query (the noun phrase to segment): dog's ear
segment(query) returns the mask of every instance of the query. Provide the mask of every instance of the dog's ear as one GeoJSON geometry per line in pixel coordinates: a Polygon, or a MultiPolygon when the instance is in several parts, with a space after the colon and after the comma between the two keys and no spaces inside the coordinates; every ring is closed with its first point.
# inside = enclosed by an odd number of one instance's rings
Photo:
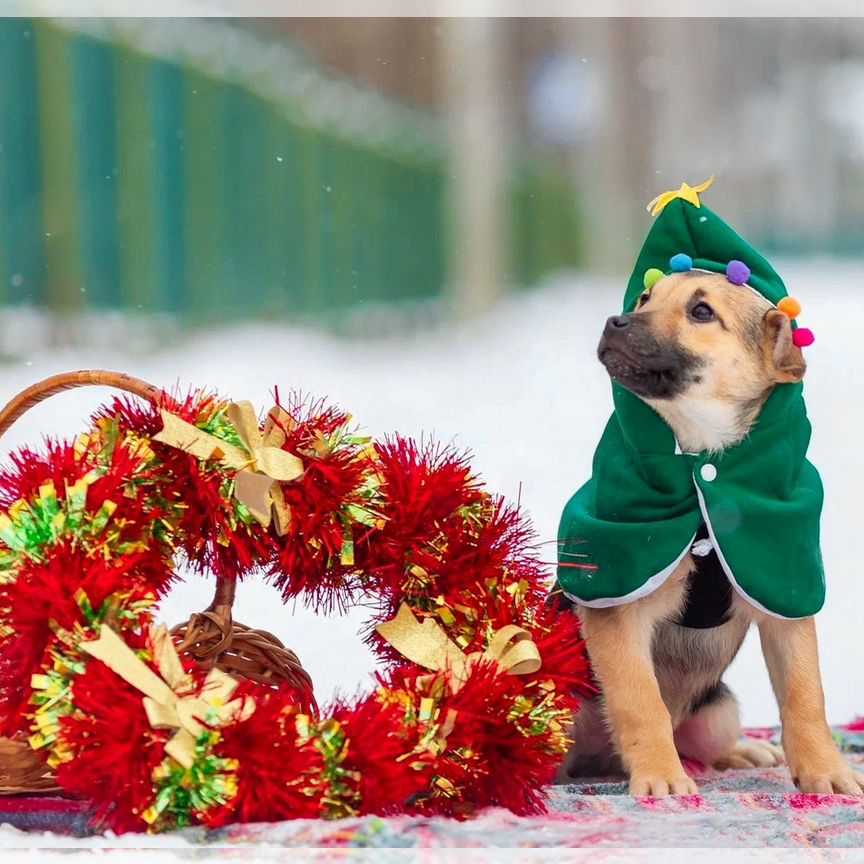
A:
{"type": "Polygon", "coordinates": [[[772,371],[777,383],[794,383],[801,380],[807,367],[800,348],[793,344],[790,318],[785,313],[773,307],[765,313],[763,320],[763,348],[768,366],[772,371]]]}

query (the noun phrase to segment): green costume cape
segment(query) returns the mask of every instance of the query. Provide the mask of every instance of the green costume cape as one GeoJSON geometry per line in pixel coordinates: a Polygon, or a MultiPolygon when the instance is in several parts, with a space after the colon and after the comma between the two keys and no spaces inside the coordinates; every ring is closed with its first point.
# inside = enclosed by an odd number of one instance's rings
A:
{"type": "MultiPolygon", "coordinates": [[[[735,590],[755,607],[780,618],[802,618],[818,612],[824,601],[824,577],[819,544],[819,520],[823,496],[819,473],[805,457],[811,431],[800,384],[780,384],[771,393],[747,439],[720,453],[681,454],[671,428],[651,407],[613,381],[614,411],[595,453],[592,478],[569,500],[560,523],[558,582],[566,595],[582,605],[604,607],[624,604],[652,593],[666,580],[689,549],[703,519],[722,567],[735,590]]],[[[768,262],[707,208],[676,198],[668,202],[649,233],[628,284],[623,311],[632,311],[643,289],[643,274],[651,267],[669,272],[669,258],[679,252],[691,256],[694,268],[723,274],[730,260],[744,261],[752,271],[746,283],[775,304],[787,294],[783,283],[768,262]]]]}

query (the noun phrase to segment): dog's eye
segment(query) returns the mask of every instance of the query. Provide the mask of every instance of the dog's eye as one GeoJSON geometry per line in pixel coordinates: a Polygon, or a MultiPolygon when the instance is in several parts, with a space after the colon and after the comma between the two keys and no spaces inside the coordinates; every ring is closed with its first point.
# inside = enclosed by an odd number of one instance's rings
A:
{"type": "Polygon", "coordinates": [[[690,309],[690,315],[693,320],[702,323],[713,321],[715,316],[712,308],[705,302],[699,302],[690,309]]]}
{"type": "Polygon", "coordinates": [[[650,298],[650,294],[651,294],[650,290],[647,290],[640,295],[637,305],[637,308],[644,306],[650,298]]]}

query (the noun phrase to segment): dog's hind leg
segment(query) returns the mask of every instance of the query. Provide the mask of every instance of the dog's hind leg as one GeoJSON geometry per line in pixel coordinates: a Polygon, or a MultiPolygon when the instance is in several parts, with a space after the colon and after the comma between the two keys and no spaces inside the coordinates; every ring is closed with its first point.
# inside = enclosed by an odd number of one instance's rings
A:
{"type": "Polygon", "coordinates": [[[773,767],[783,763],[782,749],[764,741],[740,741],[741,725],[737,702],[731,691],[722,681],[702,696],[693,713],[678,726],[675,732],[675,743],[680,755],[703,763],[721,770],[732,768],[744,769],[762,767],[773,767]]]}
{"type": "Polygon", "coordinates": [[[559,784],[570,783],[577,779],[604,777],[624,774],[624,770],[619,756],[615,751],[610,731],[604,715],[602,697],[598,697],[584,701],[575,715],[568,734],[573,743],[555,778],[555,782],[559,784]]]}
{"type": "Polygon", "coordinates": [[[736,769],[745,769],[773,767],[783,764],[785,760],[782,748],[767,741],[759,740],[739,741],[727,754],[714,762],[713,767],[719,770],[736,769]]]}

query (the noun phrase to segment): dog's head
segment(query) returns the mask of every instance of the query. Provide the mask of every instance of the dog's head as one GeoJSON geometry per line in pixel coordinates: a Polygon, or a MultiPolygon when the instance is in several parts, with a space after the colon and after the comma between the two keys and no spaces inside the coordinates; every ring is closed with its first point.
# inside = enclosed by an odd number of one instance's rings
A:
{"type": "Polygon", "coordinates": [[[608,318],[597,353],[612,378],[653,406],[671,425],[683,448],[720,450],[744,437],[775,384],[800,381],[806,368],[800,349],[793,344],[790,319],[755,291],[728,281],[724,275],[694,271],[665,276],[642,295],[634,312],[608,318]]]}

